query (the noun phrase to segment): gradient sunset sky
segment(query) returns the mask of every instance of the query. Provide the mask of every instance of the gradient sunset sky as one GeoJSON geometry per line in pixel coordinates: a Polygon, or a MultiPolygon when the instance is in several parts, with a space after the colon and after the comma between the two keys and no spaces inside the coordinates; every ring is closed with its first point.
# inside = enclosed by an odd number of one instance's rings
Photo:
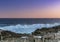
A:
{"type": "Polygon", "coordinates": [[[0,18],[60,18],[60,0],[0,0],[0,18]]]}

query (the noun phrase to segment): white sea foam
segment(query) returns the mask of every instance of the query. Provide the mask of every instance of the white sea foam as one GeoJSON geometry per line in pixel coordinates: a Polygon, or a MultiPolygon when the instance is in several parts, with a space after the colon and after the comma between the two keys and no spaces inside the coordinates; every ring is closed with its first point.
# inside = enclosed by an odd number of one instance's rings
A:
{"type": "Polygon", "coordinates": [[[53,24],[36,24],[26,25],[28,24],[20,25],[22,24],[12,25],[8,26],[0,27],[0,29],[7,30],[18,33],[31,33],[32,32],[38,28],[47,27],[51,27],[60,25],[60,23],[55,23],[53,24]]]}

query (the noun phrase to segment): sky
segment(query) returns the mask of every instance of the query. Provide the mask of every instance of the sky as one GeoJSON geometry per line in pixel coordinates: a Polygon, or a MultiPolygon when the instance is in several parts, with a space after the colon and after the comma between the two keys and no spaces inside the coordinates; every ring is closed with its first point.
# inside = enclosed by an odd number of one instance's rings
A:
{"type": "Polygon", "coordinates": [[[0,18],[60,18],[60,0],[0,0],[0,18]]]}

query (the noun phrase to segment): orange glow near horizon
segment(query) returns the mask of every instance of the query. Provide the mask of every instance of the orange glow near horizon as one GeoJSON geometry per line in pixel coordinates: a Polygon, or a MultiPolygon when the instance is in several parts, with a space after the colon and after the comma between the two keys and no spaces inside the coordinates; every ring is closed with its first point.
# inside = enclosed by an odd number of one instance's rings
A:
{"type": "Polygon", "coordinates": [[[0,14],[0,18],[60,18],[60,3],[57,4],[49,6],[46,7],[41,9],[42,8],[30,9],[22,10],[10,11],[2,13],[0,11],[1,16],[0,14]],[[3,16],[3,14],[4,14],[4,15],[3,16]]]}

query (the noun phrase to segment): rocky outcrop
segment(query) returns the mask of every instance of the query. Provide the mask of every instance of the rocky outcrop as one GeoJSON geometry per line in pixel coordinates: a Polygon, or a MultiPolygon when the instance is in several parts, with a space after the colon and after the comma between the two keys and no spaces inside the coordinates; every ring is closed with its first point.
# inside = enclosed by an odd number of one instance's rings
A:
{"type": "Polygon", "coordinates": [[[49,33],[55,33],[59,31],[60,31],[60,26],[54,26],[56,27],[45,28],[37,29],[33,32],[31,33],[34,35],[43,35],[49,33]]]}

